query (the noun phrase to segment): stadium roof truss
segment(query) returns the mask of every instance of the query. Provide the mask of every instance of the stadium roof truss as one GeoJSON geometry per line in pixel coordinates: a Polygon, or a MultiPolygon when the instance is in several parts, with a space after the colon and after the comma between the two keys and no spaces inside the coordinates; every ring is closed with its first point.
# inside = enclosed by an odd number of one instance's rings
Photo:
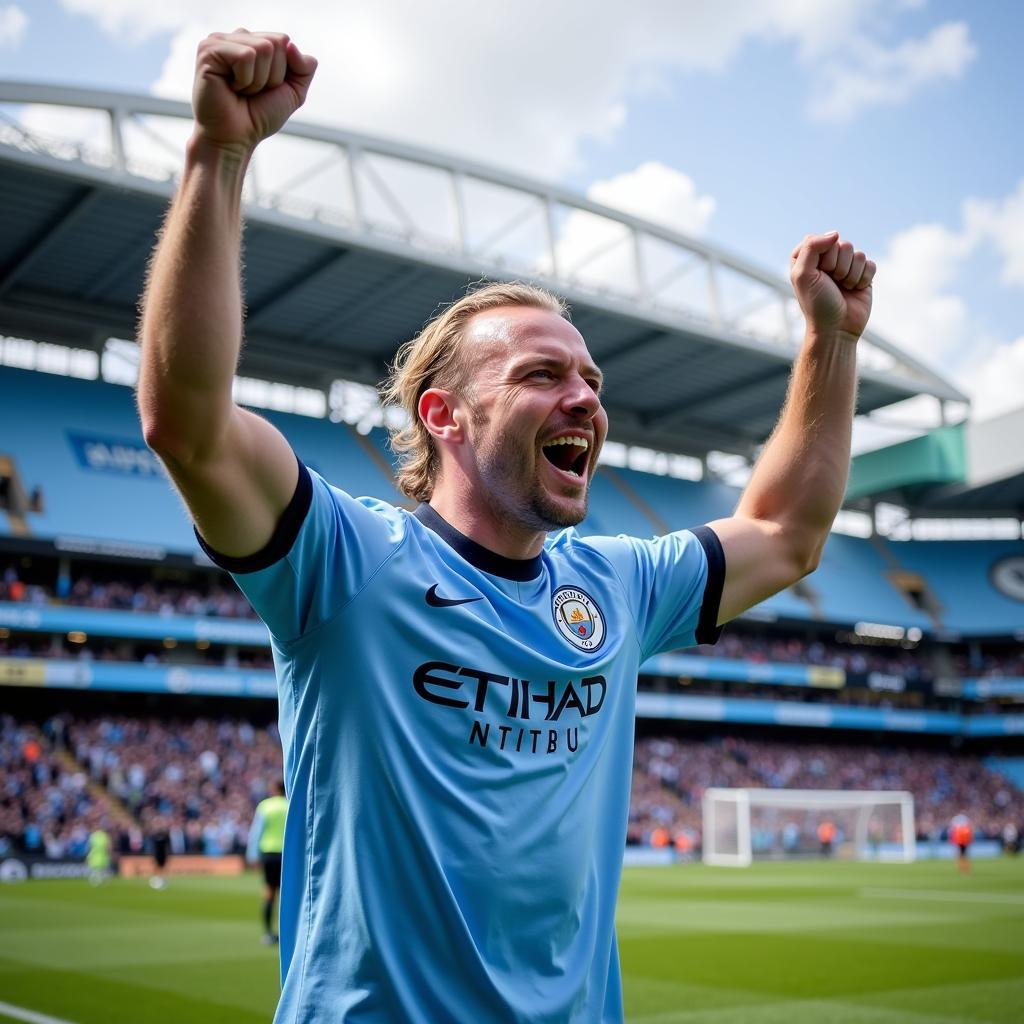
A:
{"type": "Polygon", "coordinates": [[[846,498],[851,501],[867,497],[899,503],[918,516],[1024,516],[1024,453],[1019,440],[1024,436],[1024,407],[984,421],[961,423],[938,428],[918,437],[855,456],[846,498]]]}
{"type": "MultiPolygon", "coordinates": [[[[769,434],[781,403],[803,323],[787,283],[716,247],[590,201],[569,191],[421,148],[311,124],[293,124],[259,147],[245,186],[247,334],[242,373],[306,386],[325,387],[337,376],[375,384],[398,346],[472,280],[524,278],[539,282],[569,299],[575,322],[605,373],[613,436],[620,441],[700,455],[711,449],[748,453],[769,434]]],[[[101,350],[109,336],[132,337],[146,262],[180,169],[192,119],[189,105],[165,99],[37,84],[0,83],[0,332],[101,350]]],[[[950,384],[878,334],[869,333],[862,342],[859,411],[864,413],[922,393],[957,403],[967,399],[950,384]]]]}

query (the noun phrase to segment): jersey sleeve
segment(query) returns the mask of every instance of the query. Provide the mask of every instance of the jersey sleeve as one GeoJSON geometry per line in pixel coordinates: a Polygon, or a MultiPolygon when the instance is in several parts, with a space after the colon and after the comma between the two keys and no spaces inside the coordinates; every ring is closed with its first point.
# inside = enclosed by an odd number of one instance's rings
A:
{"type": "Polygon", "coordinates": [[[588,538],[612,563],[627,593],[627,597],[634,612],[643,659],[662,651],[716,642],[722,632],[717,622],[725,574],[725,557],[719,538],[709,527],[701,527],[675,532],[650,540],[622,536],[614,538],[588,538]]]}
{"type": "Polygon", "coordinates": [[[354,498],[332,486],[300,462],[297,488],[266,547],[245,559],[226,556],[212,549],[196,531],[198,543],[215,564],[228,571],[276,639],[286,641],[294,640],[334,617],[358,592],[401,543],[405,533],[403,516],[394,507],[374,499],[354,498]]]}

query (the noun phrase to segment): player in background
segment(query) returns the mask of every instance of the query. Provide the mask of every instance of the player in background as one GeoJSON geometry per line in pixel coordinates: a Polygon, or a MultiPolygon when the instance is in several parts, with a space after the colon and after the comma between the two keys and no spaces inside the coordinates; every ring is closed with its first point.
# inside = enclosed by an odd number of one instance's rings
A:
{"type": "Polygon", "coordinates": [[[973,827],[967,815],[961,812],[952,819],[949,830],[949,839],[957,849],[957,866],[960,873],[965,874],[970,874],[970,865],[968,857],[969,848],[974,836],[973,827]]]}
{"type": "MultiPolygon", "coordinates": [[[[200,43],[193,94],[195,122],[179,187],[152,263],[143,304],[138,402],[145,440],[161,458],[190,511],[203,549],[234,578],[269,628],[277,672],[288,794],[280,918],[282,988],[276,1024],[311,1024],[329,1014],[349,1022],[503,1021],[512,1024],[612,1024],[624,1018],[614,914],[627,828],[639,666],[655,653],[718,640],[721,625],[815,569],[846,490],[856,389],[856,345],[869,317],[875,265],[835,231],[805,237],[790,254],[790,278],[807,324],[784,409],[732,516],[653,539],[582,536],[578,531],[608,426],[600,371],[558,297],[523,283],[497,283],[454,302],[398,353],[386,395],[409,416],[391,443],[402,456],[397,485],[419,505],[414,511],[347,493],[308,468],[272,424],[233,403],[232,390],[244,319],[240,283],[242,183],[253,151],[301,106],[317,65],[285,35],[238,30],[200,43]]],[[[386,314],[390,295],[359,295],[352,298],[386,314]]]]}
{"type": "Polygon", "coordinates": [[[836,826],[831,820],[825,819],[817,825],[817,836],[820,846],[820,851],[823,856],[827,857],[831,857],[833,853],[833,846],[836,836],[836,826]]]}
{"type": "Polygon", "coordinates": [[[153,825],[148,837],[150,843],[154,867],[154,871],[149,880],[150,887],[157,890],[165,888],[167,884],[167,870],[171,841],[167,819],[162,814],[153,818],[153,825]]]}
{"type": "Polygon", "coordinates": [[[269,945],[277,944],[279,937],[273,926],[275,900],[280,889],[284,835],[288,805],[283,782],[277,779],[271,786],[271,795],[258,804],[249,832],[246,855],[249,864],[261,863],[265,884],[262,917],[264,926],[263,943],[269,945]]]}
{"type": "Polygon", "coordinates": [[[112,863],[112,844],[109,835],[103,828],[99,826],[90,833],[88,840],[88,850],[86,860],[89,871],[89,879],[91,885],[99,886],[110,876],[112,863]]]}
{"type": "Polygon", "coordinates": [[[1011,856],[1016,856],[1020,848],[1020,833],[1018,827],[1012,822],[1007,822],[1004,826],[1001,832],[1001,840],[1004,853],[1011,856]]]}

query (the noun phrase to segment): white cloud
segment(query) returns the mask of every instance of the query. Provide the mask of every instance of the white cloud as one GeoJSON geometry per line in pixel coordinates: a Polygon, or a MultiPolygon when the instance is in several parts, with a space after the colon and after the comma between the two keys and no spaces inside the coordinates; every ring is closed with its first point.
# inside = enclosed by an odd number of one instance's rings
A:
{"type": "Polygon", "coordinates": [[[877,284],[874,291],[873,328],[927,364],[939,370],[967,342],[969,331],[969,309],[964,299],[950,290],[973,247],[973,239],[964,232],[953,231],[939,224],[923,224],[911,227],[892,238],[885,252],[878,260],[877,284]]]}
{"type": "Polygon", "coordinates": [[[962,22],[948,22],[934,28],[925,38],[907,40],[891,48],[885,48],[862,34],[854,38],[843,57],[831,64],[826,64],[822,73],[827,87],[811,101],[810,112],[816,119],[837,121],[849,120],[868,107],[881,104],[893,105],[905,102],[926,86],[938,80],[959,78],[977,54],[977,48],[971,40],[968,26],[962,22]]]}
{"type": "Polygon", "coordinates": [[[183,98],[189,94],[196,43],[209,31],[246,27],[286,31],[321,61],[304,117],[467,154],[488,163],[546,177],[560,177],[576,165],[583,142],[610,140],[628,118],[630,102],[643,93],[663,88],[678,68],[722,72],[752,38],[794,43],[808,75],[818,82],[821,65],[836,67],[837,83],[884,63],[890,84],[915,90],[948,68],[970,43],[944,26],[925,39],[887,51],[873,40],[893,18],[888,0],[721,0],[710,13],[705,0],[634,0],[628,10],[613,11],[585,0],[519,0],[514,19],[501,6],[457,0],[441,5],[399,0],[384,4],[314,0],[284,7],[275,0],[178,0],[173,4],[155,4],[148,0],[61,0],[67,9],[94,17],[104,30],[121,38],[143,39],[165,31],[173,36],[163,69],[154,69],[155,91],[183,98]]]}
{"type": "Polygon", "coordinates": [[[1009,285],[1024,285],[1024,224],[1024,178],[1018,184],[1017,190],[1001,202],[969,198],[964,205],[964,218],[967,229],[973,236],[990,239],[1004,259],[1000,275],[1002,283],[1009,285]]]}
{"type": "Polygon", "coordinates": [[[972,419],[988,419],[1010,410],[1024,406],[1024,334],[1014,340],[997,346],[978,367],[968,367],[964,373],[962,383],[972,399],[972,419]]]}
{"type": "MultiPolygon", "coordinates": [[[[692,179],[677,170],[657,162],[646,162],[633,170],[592,184],[586,194],[592,201],[690,236],[697,236],[703,233],[715,209],[715,199],[709,195],[701,195],[692,179]]],[[[632,292],[638,284],[633,235],[621,223],[583,211],[573,211],[561,226],[556,252],[560,272],[590,286],[625,292],[632,292]]],[[[662,249],[645,247],[644,255],[648,282],[664,274],[670,254],[662,249]]]]}
{"type": "MultiPolygon", "coordinates": [[[[146,0],[60,0],[67,9],[91,16],[111,35],[135,40],[169,32],[170,50],[162,67],[152,69],[156,93],[184,98],[190,91],[196,44],[206,33],[238,26],[286,31],[321,62],[303,117],[464,154],[488,164],[550,179],[566,175],[577,165],[583,144],[614,139],[639,95],[666,88],[677,68],[721,73],[737,62],[746,43],[756,39],[790,45],[813,88],[810,110],[818,117],[847,118],[873,104],[903,102],[930,86],[962,76],[977,52],[964,23],[947,22],[914,39],[898,39],[898,13],[923,1],[861,0],[719,0],[711,10],[704,0],[634,0],[627,12],[612,13],[585,0],[520,0],[513,19],[499,6],[453,0],[441,6],[407,0],[372,5],[368,0],[311,0],[284,8],[275,0],[182,0],[170,5],[146,0]]],[[[957,355],[978,332],[957,283],[967,260],[987,241],[1000,256],[1003,282],[1024,283],[1024,180],[1017,191],[1001,201],[967,199],[961,225],[919,224],[895,236],[881,258],[873,324],[892,340],[948,376],[957,371],[957,355]]],[[[654,162],[590,187],[592,199],[697,236],[705,231],[716,205],[687,176],[654,162]]],[[[585,263],[580,278],[598,286],[629,285],[630,248],[607,221],[572,213],[560,226],[559,258],[566,269],[585,263]]],[[[543,247],[543,216],[536,212],[507,249],[528,266],[543,247]]],[[[479,200],[491,222],[479,235],[481,252],[488,252],[484,240],[518,215],[510,199],[490,195],[479,200]]],[[[265,177],[288,165],[269,145],[263,158],[265,177]]]]}
{"type": "MultiPolygon", "coordinates": [[[[978,353],[982,330],[972,319],[967,301],[957,290],[967,261],[974,256],[991,259],[1003,284],[1009,287],[1024,285],[1024,259],[1019,240],[1024,237],[1024,178],[1013,192],[1001,201],[969,197],[963,201],[961,223],[953,229],[939,224],[918,224],[895,235],[878,261],[878,270],[872,326],[913,355],[945,374],[958,371],[964,361],[964,352],[978,353]]],[[[996,351],[1003,342],[989,339],[983,346],[985,351],[996,351]]]]}
{"type": "MultiPolygon", "coordinates": [[[[60,0],[61,6],[70,13],[87,15],[93,18],[108,35],[132,42],[144,41],[159,33],[178,30],[189,22],[188,4],[150,3],[139,0],[60,0]]],[[[196,10],[201,5],[191,4],[196,10]]]]}
{"type": "Polygon", "coordinates": [[[18,46],[23,38],[29,22],[28,16],[19,6],[12,4],[0,8],[0,47],[7,47],[14,48],[18,46]]]}
{"type": "Polygon", "coordinates": [[[1007,287],[1024,286],[1024,261],[1018,241],[1024,237],[1024,179],[1001,201],[969,197],[963,202],[961,224],[953,229],[937,224],[916,225],[894,236],[879,261],[872,325],[884,336],[943,375],[971,397],[973,418],[985,418],[1024,404],[1024,335],[1013,340],[990,337],[958,291],[968,259],[991,261],[994,272],[1007,287]]]}
{"type": "Polygon", "coordinates": [[[693,236],[702,235],[715,209],[715,199],[709,195],[700,195],[693,180],[681,172],[656,161],[648,161],[630,171],[605,180],[594,182],[588,189],[587,195],[591,200],[654,223],[693,236]]]}

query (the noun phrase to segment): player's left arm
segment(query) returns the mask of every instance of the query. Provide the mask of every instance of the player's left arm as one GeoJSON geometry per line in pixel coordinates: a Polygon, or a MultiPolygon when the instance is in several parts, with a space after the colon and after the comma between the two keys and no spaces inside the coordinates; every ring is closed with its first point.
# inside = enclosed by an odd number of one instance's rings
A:
{"type": "Polygon", "coordinates": [[[849,473],[851,434],[856,402],[856,343],[869,321],[876,264],[833,231],[825,235],[808,235],[791,253],[791,282],[806,320],[806,337],[792,370],[787,397],[778,423],[761,454],[733,516],[708,524],[720,538],[725,556],[726,572],[718,619],[719,625],[798,581],[817,567],[833,521],[841,506],[849,473]]]}

